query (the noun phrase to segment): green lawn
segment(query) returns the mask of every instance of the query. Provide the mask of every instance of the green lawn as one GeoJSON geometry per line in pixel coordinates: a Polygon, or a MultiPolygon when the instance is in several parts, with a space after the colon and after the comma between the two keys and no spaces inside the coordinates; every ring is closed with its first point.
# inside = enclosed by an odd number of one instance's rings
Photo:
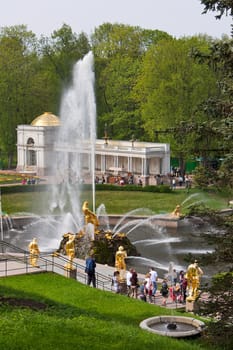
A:
{"type": "Polygon", "coordinates": [[[178,340],[149,333],[140,329],[139,324],[143,319],[158,315],[176,313],[156,306],[109,292],[97,290],[70,279],[50,273],[44,273],[0,278],[0,297],[10,297],[28,301],[41,302],[45,309],[32,309],[27,307],[11,306],[1,302],[0,307],[0,338],[1,350],[57,350],[76,349],[109,350],[113,349],[132,350],[148,349],[153,350],[191,350],[210,349],[204,342],[203,338],[188,340],[178,340]]]}
{"type": "MultiPolygon", "coordinates": [[[[124,214],[135,209],[144,208],[149,210],[155,214],[162,213],[168,213],[174,210],[177,204],[182,204],[182,214],[186,212],[189,205],[196,203],[202,203],[210,208],[219,210],[228,207],[229,196],[219,192],[211,191],[203,191],[196,189],[192,189],[188,194],[185,190],[176,190],[171,193],[132,192],[130,191],[125,192],[119,191],[96,191],[96,209],[100,204],[105,204],[107,214],[124,214]]],[[[5,193],[2,189],[2,210],[10,214],[21,212],[29,212],[39,214],[48,214],[49,202],[51,195],[49,191],[37,191],[38,187],[33,185],[33,192],[5,193]]],[[[88,200],[91,208],[92,198],[90,191],[84,191],[81,196],[81,202],[88,200]]],[[[145,214],[145,210],[137,211],[138,216],[139,215],[145,214]]]]}

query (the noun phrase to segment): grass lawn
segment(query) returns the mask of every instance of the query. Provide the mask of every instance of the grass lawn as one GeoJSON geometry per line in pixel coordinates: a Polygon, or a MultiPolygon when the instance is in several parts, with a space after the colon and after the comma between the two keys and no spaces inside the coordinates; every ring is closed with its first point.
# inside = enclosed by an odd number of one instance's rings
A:
{"type": "MultiPolygon", "coordinates": [[[[150,210],[153,214],[168,213],[173,211],[177,204],[182,204],[182,213],[185,214],[189,205],[196,203],[202,203],[210,208],[218,210],[228,207],[229,195],[214,191],[202,191],[194,188],[188,193],[184,190],[176,190],[171,193],[132,192],[130,191],[125,192],[119,191],[96,191],[96,208],[102,204],[105,204],[107,214],[124,214],[136,209],[143,208],[150,210]]],[[[50,191],[37,191],[37,186],[33,186],[33,192],[5,193],[2,189],[2,210],[8,214],[28,212],[40,215],[48,213],[49,203],[51,196],[50,191]]],[[[81,196],[81,202],[88,200],[91,209],[92,197],[91,191],[84,191],[81,196]]],[[[137,211],[137,215],[145,215],[145,211],[143,209],[137,211]]]]}
{"type": "Polygon", "coordinates": [[[203,338],[188,340],[178,340],[149,333],[139,328],[139,324],[143,319],[154,316],[164,314],[178,313],[153,305],[112,293],[94,289],[73,280],[50,273],[42,273],[0,278],[0,338],[1,350],[55,350],[78,349],[109,350],[113,349],[130,350],[141,350],[145,349],[156,350],[193,350],[210,349],[204,342],[203,338]],[[30,303],[34,308],[10,305],[3,302],[3,298],[9,297],[30,303]]]}

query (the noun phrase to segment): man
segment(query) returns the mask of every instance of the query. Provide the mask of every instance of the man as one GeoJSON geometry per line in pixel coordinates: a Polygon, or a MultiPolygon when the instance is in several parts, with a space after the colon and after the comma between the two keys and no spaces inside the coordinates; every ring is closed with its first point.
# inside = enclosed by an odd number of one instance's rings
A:
{"type": "Polygon", "coordinates": [[[151,267],[150,270],[149,275],[150,273],[150,278],[152,285],[152,296],[155,296],[156,295],[157,287],[157,283],[158,275],[156,271],[155,271],[153,267],[151,267]]]}
{"type": "Polygon", "coordinates": [[[95,272],[96,264],[93,253],[92,255],[91,253],[90,255],[86,260],[86,265],[85,272],[86,272],[88,276],[87,281],[87,285],[90,285],[92,282],[93,287],[96,288],[96,279],[95,272]]]}

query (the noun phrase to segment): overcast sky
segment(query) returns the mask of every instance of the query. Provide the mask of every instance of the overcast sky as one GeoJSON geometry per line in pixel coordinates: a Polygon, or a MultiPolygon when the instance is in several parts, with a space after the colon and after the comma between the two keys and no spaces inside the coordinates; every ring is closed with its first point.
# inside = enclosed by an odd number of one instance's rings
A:
{"type": "Polygon", "coordinates": [[[203,7],[199,0],[111,0],[0,0],[0,27],[10,26],[24,24],[39,37],[42,34],[48,36],[55,30],[59,29],[64,23],[70,25],[73,31],[79,34],[83,31],[89,35],[93,33],[94,29],[105,22],[116,23],[121,23],[140,27],[146,29],[156,29],[164,31],[175,37],[190,36],[195,35],[200,33],[209,35],[215,38],[220,38],[224,34],[230,35],[231,27],[231,18],[225,18],[221,20],[216,20],[213,13],[202,15],[203,7]]]}

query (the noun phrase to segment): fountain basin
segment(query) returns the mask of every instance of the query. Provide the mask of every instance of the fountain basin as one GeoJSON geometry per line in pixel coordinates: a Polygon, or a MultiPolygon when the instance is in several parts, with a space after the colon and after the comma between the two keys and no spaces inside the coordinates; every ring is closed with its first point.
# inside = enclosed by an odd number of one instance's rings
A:
{"type": "Polygon", "coordinates": [[[205,323],[201,321],[194,318],[182,316],[157,316],[153,317],[143,320],[140,324],[140,328],[144,329],[150,332],[160,335],[173,337],[178,338],[193,337],[201,334],[205,327],[205,323]],[[168,326],[175,323],[176,327],[170,327],[168,326]]]}

